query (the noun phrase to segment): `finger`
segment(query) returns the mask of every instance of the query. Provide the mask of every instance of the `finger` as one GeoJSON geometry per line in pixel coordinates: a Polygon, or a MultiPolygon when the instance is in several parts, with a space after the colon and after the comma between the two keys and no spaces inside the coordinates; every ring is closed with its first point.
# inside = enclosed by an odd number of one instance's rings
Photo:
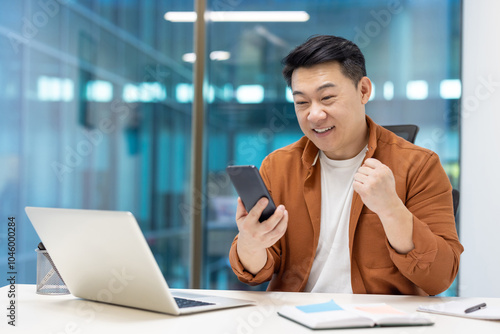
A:
{"type": "Polygon", "coordinates": [[[253,221],[257,222],[259,219],[262,213],[267,206],[269,202],[269,201],[266,197],[262,197],[254,206],[250,211],[248,214],[247,219],[249,218],[253,221]]]}
{"type": "Polygon", "coordinates": [[[236,220],[237,222],[240,218],[245,216],[249,214],[248,213],[246,210],[240,197],[238,197],[237,203],[236,216],[236,220]]]}
{"type": "Polygon", "coordinates": [[[274,229],[280,237],[284,234],[287,228],[289,215],[288,216],[288,211],[285,209],[283,213],[283,215],[281,219],[274,229]]]}
{"type": "Polygon", "coordinates": [[[274,228],[275,225],[278,224],[281,219],[282,219],[285,209],[284,205],[279,205],[276,209],[274,213],[266,220],[267,224],[268,225],[272,228],[274,228]]]}
{"type": "Polygon", "coordinates": [[[353,181],[353,187],[354,191],[358,192],[358,189],[362,187],[361,186],[364,184],[359,181],[355,179],[353,181]]]}
{"type": "Polygon", "coordinates": [[[384,165],[378,160],[373,158],[369,158],[364,161],[363,166],[368,167],[374,168],[384,165]]]}
{"type": "Polygon", "coordinates": [[[272,230],[267,233],[267,237],[272,240],[273,240],[273,244],[282,237],[285,233],[287,229],[288,221],[288,211],[284,210],[281,218],[272,230]]]}
{"type": "Polygon", "coordinates": [[[357,172],[358,173],[365,175],[369,175],[373,172],[373,168],[364,166],[363,166],[359,168],[357,172]]]}
{"type": "Polygon", "coordinates": [[[358,173],[356,173],[354,177],[354,181],[359,182],[357,183],[365,184],[368,180],[368,176],[364,174],[358,173]]]}
{"type": "Polygon", "coordinates": [[[371,186],[371,182],[368,178],[360,177],[359,178],[355,178],[353,182],[353,188],[356,192],[360,193],[365,193],[371,186]]]}

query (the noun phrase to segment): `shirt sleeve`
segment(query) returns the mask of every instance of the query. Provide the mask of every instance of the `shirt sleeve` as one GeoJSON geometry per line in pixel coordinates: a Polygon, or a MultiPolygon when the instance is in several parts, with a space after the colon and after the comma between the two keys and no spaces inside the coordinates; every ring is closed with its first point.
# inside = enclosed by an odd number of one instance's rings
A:
{"type": "Polygon", "coordinates": [[[271,249],[267,249],[267,261],[264,267],[255,275],[247,271],[243,266],[236,251],[236,247],[238,236],[236,236],[231,246],[229,254],[229,260],[233,271],[241,282],[251,285],[257,285],[269,281],[272,277],[274,270],[275,259],[272,253],[271,249]]]}
{"type": "Polygon", "coordinates": [[[413,241],[415,248],[407,254],[399,254],[391,246],[386,238],[386,243],[392,260],[403,275],[430,295],[436,295],[447,289],[452,283],[458,272],[460,255],[464,250],[458,239],[453,211],[452,194],[452,188],[447,176],[439,161],[437,155],[433,153],[423,165],[414,180],[409,180],[410,184],[406,206],[413,215],[413,241]]]}
{"type": "MultiPolygon", "coordinates": [[[[267,249],[267,261],[263,268],[255,275],[247,271],[242,264],[239,258],[236,248],[238,236],[236,236],[230,248],[229,257],[230,264],[233,271],[241,282],[251,285],[257,285],[270,280],[275,272],[280,266],[281,261],[280,252],[280,241],[267,249]]],[[[268,176],[266,172],[266,167],[269,161],[266,157],[263,162],[260,171],[262,177],[264,182],[272,195],[268,176]]]]}

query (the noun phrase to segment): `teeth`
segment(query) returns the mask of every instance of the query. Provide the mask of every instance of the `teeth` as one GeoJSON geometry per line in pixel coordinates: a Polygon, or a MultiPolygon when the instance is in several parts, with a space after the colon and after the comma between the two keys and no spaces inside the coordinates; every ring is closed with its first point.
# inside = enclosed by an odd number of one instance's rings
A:
{"type": "Polygon", "coordinates": [[[321,129],[314,129],[315,132],[319,133],[323,133],[333,128],[333,125],[332,127],[321,129]]]}

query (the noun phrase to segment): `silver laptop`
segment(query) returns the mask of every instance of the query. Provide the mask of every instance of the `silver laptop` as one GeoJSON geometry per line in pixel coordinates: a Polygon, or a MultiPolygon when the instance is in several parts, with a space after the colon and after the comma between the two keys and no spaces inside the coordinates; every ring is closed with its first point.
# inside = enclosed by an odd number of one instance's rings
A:
{"type": "Polygon", "coordinates": [[[251,301],[211,296],[182,293],[180,291],[170,290],[158,266],[134,216],[129,212],[25,207],[26,213],[72,295],[85,299],[176,315],[255,304],[251,301]]]}

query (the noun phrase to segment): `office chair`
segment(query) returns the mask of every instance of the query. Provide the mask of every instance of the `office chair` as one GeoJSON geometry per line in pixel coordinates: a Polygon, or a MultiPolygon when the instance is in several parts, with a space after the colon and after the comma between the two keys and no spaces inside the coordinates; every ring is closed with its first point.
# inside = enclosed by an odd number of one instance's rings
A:
{"type": "Polygon", "coordinates": [[[409,124],[407,125],[394,125],[382,126],[385,128],[391,131],[397,135],[408,141],[412,143],[414,143],[417,134],[420,128],[416,125],[409,124]]]}
{"type": "MultiPolygon", "coordinates": [[[[410,142],[414,143],[417,133],[418,135],[419,127],[416,125],[409,124],[407,125],[394,125],[382,126],[391,131],[397,135],[410,142]]],[[[453,205],[454,214],[455,218],[458,210],[460,196],[460,192],[456,189],[452,189],[453,205]]]]}
{"type": "Polygon", "coordinates": [[[457,213],[460,198],[460,194],[459,190],[455,189],[452,189],[453,204],[454,214],[455,218],[457,213]]]}

